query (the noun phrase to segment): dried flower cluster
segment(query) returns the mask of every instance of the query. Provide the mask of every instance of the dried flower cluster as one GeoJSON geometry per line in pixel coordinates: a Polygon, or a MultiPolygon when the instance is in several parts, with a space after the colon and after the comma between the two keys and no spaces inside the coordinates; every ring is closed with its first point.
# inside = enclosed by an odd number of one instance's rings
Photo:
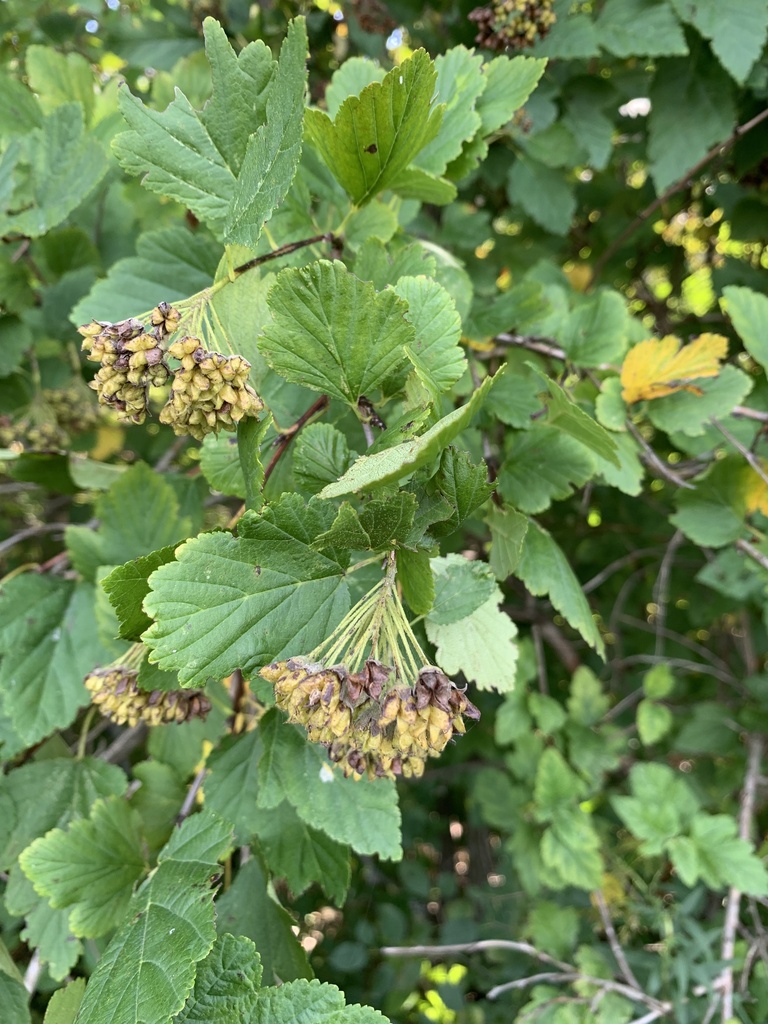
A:
{"type": "Polygon", "coordinates": [[[478,33],[475,40],[477,44],[491,50],[503,51],[508,49],[519,50],[530,48],[537,40],[545,37],[556,20],[556,16],[553,10],[553,0],[497,0],[497,2],[474,9],[467,17],[478,25],[478,33]]]}
{"type": "Polygon", "coordinates": [[[256,416],[264,408],[261,399],[247,383],[250,364],[239,355],[225,356],[217,352],[207,352],[197,337],[184,337],[165,348],[163,343],[179,328],[181,313],[167,303],[161,303],[149,314],[149,323],[135,317],[118,322],[95,321],[78,329],[84,338],[83,349],[100,366],[90,386],[97,392],[100,403],[114,410],[120,419],[138,424],[144,422],[149,408],[149,388],[171,382],[170,396],[160,415],[160,421],[171,425],[177,434],[190,435],[201,441],[206,434],[222,429],[233,430],[244,416],[256,416]],[[167,362],[167,355],[179,360],[181,365],[173,371],[167,362]]]}
{"type": "Polygon", "coordinates": [[[211,709],[210,700],[199,690],[163,691],[157,690],[149,691],[140,689],[137,684],[138,670],[123,664],[114,665],[92,671],[85,679],[85,685],[92,695],[92,700],[104,716],[119,724],[134,726],[142,722],[154,726],[171,723],[181,723],[196,718],[204,718],[211,709]]]}

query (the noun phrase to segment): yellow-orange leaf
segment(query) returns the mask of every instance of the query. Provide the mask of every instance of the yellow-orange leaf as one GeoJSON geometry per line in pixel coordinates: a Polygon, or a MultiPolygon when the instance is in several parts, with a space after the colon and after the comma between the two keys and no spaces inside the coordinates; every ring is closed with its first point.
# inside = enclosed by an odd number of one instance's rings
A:
{"type": "Polygon", "coordinates": [[[656,399],[683,390],[701,394],[694,382],[699,379],[715,377],[720,372],[721,362],[727,354],[729,340],[721,335],[705,333],[683,347],[680,338],[670,335],[658,340],[652,339],[641,342],[628,353],[621,370],[622,396],[627,405],[642,400],[656,399]]]}

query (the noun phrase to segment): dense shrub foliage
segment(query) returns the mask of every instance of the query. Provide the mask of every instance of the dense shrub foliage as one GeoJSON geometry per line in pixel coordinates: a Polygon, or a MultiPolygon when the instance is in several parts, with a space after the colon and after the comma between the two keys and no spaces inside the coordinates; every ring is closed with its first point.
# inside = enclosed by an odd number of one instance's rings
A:
{"type": "Polygon", "coordinates": [[[768,80],[766,0],[509,0],[488,5],[319,0],[312,6],[161,0],[7,0],[1,5],[0,158],[0,553],[0,1005],[3,1024],[329,1023],[550,1024],[764,1021],[768,1012],[768,875],[762,858],[768,689],[765,595],[768,582],[768,297],[768,80]]]}

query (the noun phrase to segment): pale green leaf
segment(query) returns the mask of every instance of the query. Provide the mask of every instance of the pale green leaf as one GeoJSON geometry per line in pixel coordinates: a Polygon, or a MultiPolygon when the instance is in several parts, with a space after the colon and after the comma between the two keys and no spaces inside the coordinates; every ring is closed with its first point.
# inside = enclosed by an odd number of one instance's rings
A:
{"type": "Polygon", "coordinates": [[[193,986],[197,963],[210,952],[216,937],[211,879],[216,875],[217,864],[231,844],[231,833],[228,826],[209,812],[204,811],[187,819],[159,855],[157,867],[132,898],[126,913],[126,923],[113,938],[89,979],[77,1024],[103,1024],[104,1007],[110,1007],[110,1024],[143,1024],[148,1021],[166,1020],[182,1008],[193,986]]]}
{"type": "Polygon", "coordinates": [[[594,475],[595,464],[591,454],[582,444],[555,427],[536,424],[531,430],[512,434],[510,438],[498,479],[499,492],[509,504],[525,512],[535,514],[548,508],[553,500],[562,500],[570,496],[576,487],[580,487],[594,475]]]}
{"type": "Polygon", "coordinates": [[[429,553],[425,548],[414,551],[401,547],[397,552],[397,578],[403,592],[403,596],[410,609],[417,615],[425,614],[431,609],[434,602],[435,594],[434,576],[431,570],[429,553]]]}
{"type": "Polygon", "coordinates": [[[295,808],[300,818],[309,826],[328,835],[339,843],[350,845],[356,852],[396,860],[401,857],[400,815],[394,783],[386,779],[356,781],[351,777],[344,777],[338,769],[331,767],[322,748],[306,742],[296,728],[288,725],[278,712],[270,711],[260,723],[265,748],[260,767],[260,802],[262,807],[271,808],[286,800],[295,808]]]}
{"type": "Polygon", "coordinates": [[[336,178],[357,206],[361,206],[386,189],[439,132],[443,108],[434,106],[433,99],[437,75],[433,63],[424,50],[417,50],[413,55],[391,70],[382,81],[370,84],[357,96],[350,96],[340,106],[333,121],[323,112],[315,109],[306,111],[305,123],[308,140],[318,151],[336,178]]]}
{"type": "Polygon", "coordinates": [[[697,381],[697,387],[701,394],[688,391],[684,389],[649,402],[647,408],[647,416],[655,426],[668,433],[680,432],[688,436],[701,436],[711,416],[723,417],[728,415],[736,405],[740,405],[753,388],[753,379],[735,366],[725,365],[717,377],[697,381]]]}
{"type": "Polygon", "coordinates": [[[449,390],[462,376],[467,366],[466,358],[460,345],[461,331],[461,321],[452,298],[444,288],[434,280],[423,276],[415,277],[406,276],[399,279],[394,289],[397,295],[407,303],[408,307],[405,317],[415,330],[415,340],[410,343],[409,350],[418,358],[420,366],[426,369],[429,382],[440,392],[449,390]]]}
{"type": "Polygon", "coordinates": [[[548,596],[552,604],[570,624],[600,656],[604,656],[604,643],[590,610],[589,605],[579,583],[567,561],[563,552],[548,532],[531,520],[523,542],[523,551],[515,573],[534,596],[548,596]]]}
{"type": "Polygon", "coordinates": [[[491,545],[489,555],[489,564],[497,580],[504,581],[516,568],[521,557],[524,539],[528,528],[528,520],[526,516],[512,509],[503,509],[494,504],[490,508],[486,518],[491,534],[491,545]]]}
{"type": "Polygon", "coordinates": [[[549,736],[553,735],[561,730],[567,721],[567,714],[561,703],[547,694],[534,691],[528,697],[528,708],[538,728],[544,735],[549,736]]]}
{"type": "Polygon", "coordinates": [[[518,652],[516,643],[517,629],[510,617],[498,607],[504,596],[496,586],[491,597],[466,617],[447,625],[440,625],[428,615],[425,622],[428,639],[436,646],[436,662],[450,677],[462,673],[481,689],[492,689],[502,693],[514,687],[518,652]]]}
{"type": "Polygon", "coordinates": [[[649,92],[650,102],[648,157],[651,163],[651,173],[657,193],[661,194],[666,187],[680,178],[702,158],[714,143],[725,140],[732,132],[736,121],[731,79],[715,61],[677,58],[660,63],[649,92]]]}
{"type": "Polygon", "coordinates": [[[590,891],[600,886],[604,868],[600,852],[600,840],[587,815],[578,809],[566,814],[561,814],[545,831],[541,841],[541,857],[544,866],[557,874],[562,886],[569,885],[590,891]]]}
{"type": "Polygon", "coordinates": [[[314,883],[318,883],[336,906],[342,907],[351,876],[351,867],[348,847],[336,842],[323,833],[309,827],[288,802],[283,802],[275,808],[259,810],[258,838],[271,872],[275,877],[285,879],[292,894],[298,896],[314,883]]]}
{"type": "Polygon", "coordinates": [[[235,937],[229,934],[219,936],[210,952],[198,966],[193,989],[180,1013],[174,1019],[173,1024],[231,1024],[235,1021],[249,1021],[256,1005],[262,974],[262,965],[254,944],[244,936],[235,937]]]}
{"type": "Polygon", "coordinates": [[[768,366],[768,296],[744,287],[729,286],[723,289],[723,295],[726,302],[726,311],[750,355],[765,368],[768,366]]]}
{"type": "Polygon", "coordinates": [[[486,78],[486,87],[477,100],[476,108],[481,118],[481,131],[484,136],[494,133],[508,123],[516,112],[526,101],[534,90],[546,67],[546,60],[517,55],[511,59],[505,56],[498,56],[482,67],[486,78]]]}
{"type": "Polygon", "coordinates": [[[59,105],[45,116],[41,127],[24,138],[24,160],[29,166],[29,180],[25,184],[18,203],[10,196],[4,209],[21,211],[0,213],[0,228],[4,234],[11,232],[36,238],[62,222],[88,195],[102,179],[108,168],[108,163],[103,149],[95,139],[85,134],[82,106],[77,101],[59,105]]]}
{"type": "Polygon", "coordinates": [[[455,46],[436,58],[435,67],[437,74],[437,103],[446,104],[438,133],[418,154],[414,162],[417,167],[436,175],[442,175],[451,161],[460,155],[464,141],[470,140],[481,127],[481,117],[475,108],[476,102],[486,87],[486,79],[482,72],[482,56],[468,50],[463,46],[455,46]]]}
{"type": "Polygon", "coordinates": [[[0,131],[6,137],[25,134],[42,125],[43,115],[40,104],[31,91],[21,81],[3,72],[0,76],[0,131]]]}
{"type": "Polygon", "coordinates": [[[86,123],[90,122],[94,108],[95,94],[95,79],[93,70],[87,59],[79,53],[61,54],[50,46],[34,45],[27,49],[25,62],[27,79],[30,89],[38,95],[40,105],[46,113],[63,104],[73,101],[79,102],[83,108],[86,123]]]}
{"type": "Polygon", "coordinates": [[[547,747],[541,757],[537,768],[533,794],[536,819],[542,822],[554,821],[563,807],[574,808],[584,794],[584,783],[567,763],[561,753],[554,747],[547,747]]]}
{"type": "Polygon", "coordinates": [[[490,394],[485,409],[502,423],[520,430],[531,429],[533,415],[542,411],[543,405],[540,395],[542,390],[540,380],[532,368],[520,359],[526,354],[510,350],[506,362],[507,370],[500,382],[490,394]]]}
{"type": "MultiPolygon", "coordinates": [[[[306,955],[293,930],[297,923],[270,891],[270,878],[261,851],[256,849],[238,872],[233,883],[216,903],[217,927],[220,935],[228,932],[245,936],[254,943],[263,967],[264,981],[271,985],[297,978],[311,978],[313,974],[306,955]]],[[[252,1015],[247,1018],[249,1024],[256,1018],[252,1015]]]]}
{"type": "Polygon", "coordinates": [[[416,497],[412,494],[402,492],[392,498],[371,500],[364,505],[359,513],[347,502],[342,504],[330,529],[318,537],[313,544],[314,549],[323,550],[334,547],[351,550],[375,550],[388,549],[394,545],[403,543],[410,534],[416,510],[416,497]]]}
{"type": "Polygon", "coordinates": [[[6,908],[15,916],[24,916],[25,924],[20,937],[32,948],[36,949],[50,976],[59,982],[68,975],[79,959],[83,951],[82,943],[70,932],[67,911],[52,909],[46,900],[36,895],[32,886],[16,864],[11,870],[5,896],[6,908]],[[23,880],[24,891],[18,883],[19,879],[23,880]]]}
{"type": "Polygon", "coordinates": [[[616,375],[605,379],[602,383],[600,392],[595,401],[597,419],[605,427],[616,432],[626,431],[627,409],[626,404],[621,396],[622,386],[620,378],[616,375]]]}
{"type": "Polygon", "coordinates": [[[618,467],[607,461],[596,457],[596,468],[603,480],[608,484],[626,494],[633,496],[640,494],[642,490],[642,482],[645,471],[643,464],[640,459],[638,443],[627,433],[614,435],[619,463],[618,467]]]}
{"type": "Polygon", "coordinates": [[[502,373],[503,368],[492,378],[486,378],[467,404],[444,417],[420,437],[368,456],[361,456],[339,480],[326,486],[320,493],[321,498],[331,498],[401,480],[431,461],[459,435],[470,423],[475,413],[483,403],[487,394],[502,373]]]}
{"type": "Polygon", "coordinates": [[[509,173],[507,192],[510,202],[518,206],[539,225],[553,234],[564,235],[568,232],[576,209],[576,200],[572,184],[559,170],[550,168],[521,154],[514,162],[509,173]]]}
{"type": "Polygon", "coordinates": [[[673,5],[681,19],[691,24],[706,38],[710,41],[715,54],[737,82],[743,84],[763,49],[768,31],[768,7],[763,0],[741,0],[735,5],[725,5],[719,0],[672,0],[673,5]]]}
{"type": "MultiPolygon", "coordinates": [[[[576,944],[580,928],[580,916],[575,907],[561,905],[545,900],[539,900],[533,905],[526,922],[526,934],[530,936],[537,947],[552,956],[563,958],[571,953],[576,944]]],[[[613,1024],[620,1024],[617,1020],[613,1024]]]]}
{"type": "Polygon", "coordinates": [[[754,896],[765,896],[768,891],[768,872],[760,859],[756,856],[748,842],[738,836],[737,824],[732,816],[723,814],[710,815],[696,814],[691,823],[691,840],[695,845],[698,862],[698,873],[707,886],[715,889],[730,886],[738,888],[741,892],[754,896]]]}
{"type": "Polygon", "coordinates": [[[667,0],[608,0],[596,21],[596,30],[601,47],[616,56],[624,58],[632,56],[643,55],[650,57],[687,55],[688,51],[683,30],[667,0]]]}
{"type": "Polygon", "coordinates": [[[580,666],[573,675],[567,705],[570,718],[581,725],[592,726],[599,722],[609,708],[609,701],[600,682],[591,670],[585,666],[580,666]]]}
{"type": "Polygon", "coordinates": [[[170,545],[117,567],[100,581],[120,622],[119,636],[123,639],[137,641],[141,635],[151,624],[151,619],[142,611],[142,601],[149,591],[148,578],[157,568],[173,560],[175,555],[175,545],[170,545]]]}
{"type": "Polygon", "coordinates": [[[261,990],[254,1015],[249,1024],[338,1024],[389,1024],[388,1019],[375,1009],[356,1005],[345,1005],[344,994],[334,986],[316,981],[296,980],[277,987],[266,988],[261,990]]]}
{"type": "Polygon", "coordinates": [[[354,56],[345,60],[333,74],[325,93],[325,99],[327,114],[334,120],[341,105],[349,96],[356,96],[367,86],[375,82],[381,83],[385,76],[385,71],[372,59],[360,56],[354,56]]]}
{"type": "MultiPolygon", "coordinates": [[[[182,777],[173,766],[153,758],[133,765],[132,772],[134,779],[140,783],[137,790],[131,795],[130,806],[138,811],[141,818],[142,832],[151,853],[157,853],[170,837],[187,793],[187,788],[183,783],[182,777]]],[[[138,684],[141,685],[141,673],[138,684]]]]}
{"type": "Polygon", "coordinates": [[[112,797],[95,803],[88,818],[73,821],[66,831],[59,829],[52,830],[25,849],[20,858],[21,867],[39,894],[46,897],[55,909],[70,908],[69,922],[72,933],[80,937],[97,937],[116,927],[121,923],[135,883],[146,871],[139,817],[122,798],[112,797]]]}
{"type": "Polygon", "coordinates": [[[489,566],[482,561],[470,560],[458,554],[451,554],[431,559],[431,567],[435,582],[435,602],[429,614],[429,621],[436,626],[443,626],[455,623],[470,616],[499,592],[489,566]]]}
{"type": "Polygon", "coordinates": [[[360,280],[337,261],[319,260],[305,268],[283,270],[267,296],[272,316],[260,339],[260,349],[270,366],[287,380],[336,397],[355,406],[362,395],[367,397],[389,377],[401,370],[405,363],[404,346],[413,344],[416,332],[404,319],[407,309],[406,303],[389,290],[377,293],[371,284],[360,280]]]}
{"type": "Polygon", "coordinates": [[[75,1019],[83,998],[86,983],[84,978],[76,978],[57,991],[53,993],[46,1010],[43,1024],[74,1024],[75,1019]]]}
{"type": "Polygon", "coordinates": [[[450,516],[442,517],[431,527],[432,536],[439,538],[449,535],[457,530],[459,526],[487,501],[494,489],[494,485],[488,482],[488,470],[485,463],[473,464],[468,453],[453,446],[448,446],[443,452],[438,472],[432,479],[429,486],[444,496],[452,510],[450,516]]]}
{"type": "Polygon", "coordinates": [[[643,691],[645,696],[653,700],[663,699],[671,694],[675,685],[675,680],[670,666],[665,663],[661,663],[652,667],[645,675],[643,679],[643,691]]]}
{"type": "Polygon", "coordinates": [[[596,294],[580,299],[570,313],[564,325],[556,333],[557,339],[572,362],[579,366],[596,367],[604,363],[620,363],[627,349],[629,342],[630,319],[624,299],[618,292],[603,288],[596,294]]]}
{"type": "Polygon", "coordinates": [[[674,724],[674,720],[671,711],[666,706],[645,698],[638,703],[636,719],[638,732],[641,742],[646,746],[655,744],[670,732],[674,724]]]}
{"type": "Polygon", "coordinates": [[[266,120],[249,139],[243,162],[230,203],[225,224],[225,237],[229,241],[255,247],[263,226],[286,195],[296,172],[301,152],[306,81],[306,57],[308,44],[304,17],[297,17],[290,22],[281,49],[277,70],[269,88],[266,105],[266,120]]]}
{"type": "Polygon", "coordinates": [[[677,511],[670,517],[670,522],[684,533],[693,543],[718,548],[731,543],[739,537],[743,530],[746,511],[743,484],[743,466],[737,458],[718,461],[705,476],[696,479],[694,490],[679,490],[676,496],[677,511]]]}

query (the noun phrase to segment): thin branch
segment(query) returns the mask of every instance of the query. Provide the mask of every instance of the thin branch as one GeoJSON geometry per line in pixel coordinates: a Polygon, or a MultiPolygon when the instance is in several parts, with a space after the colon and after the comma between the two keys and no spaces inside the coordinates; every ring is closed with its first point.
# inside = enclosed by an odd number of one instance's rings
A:
{"type": "Polygon", "coordinates": [[[0,543],[0,555],[4,553],[23,541],[43,534],[58,532],[63,533],[67,524],[63,523],[48,523],[24,528],[20,530],[15,534],[0,543]]]}
{"type": "Polygon", "coordinates": [[[609,944],[621,972],[627,982],[638,990],[642,989],[627,960],[615,930],[605,899],[601,890],[597,889],[592,894],[598,908],[609,944]]]}
{"type": "Polygon", "coordinates": [[[665,1015],[667,1011],[665,1010],[653,1010],[640,1018],[636,1018],[631,1024],[650,1024],[654,1021],[665,1015]]]}
{"type": "Polygon", "coordinates": [[[158,460],[154,467],[156,472],[161,473],[167,470],[187,443],[188,439],[187,436],[181,436],[174,440],[158,460]]]}
{"type": "Polygon", "coordinates": [[[735,542],[735,546],[746,554],[764,569],[768,570],[768,557],[747,540],[743,538],[738,538],[735,542]]]}
{"type": "Polygon", "coordinates": [[[726,673],[714,666],[679,658],[671,658],[649,654],[638,654],[628,656],[615,663],[618,667],[628,667],[638,664],[666,664],[673,668],[677,667],[683,671],[704,674],[716,678],[729,685],[737,684],[738,680],[730,672],[726,673]]]}
{"type": "Polygon", "coordinates": [[[235,278],[269,261],[283,257],[310,245],[321,243],[327,243],[334,247],[340,245],[340,240],[331,233],[324,233],[302,240],[286,244],[271,252],[254,258],[235,268],[232,273],[235,278]]]}
{"type": "Polygon", "coordinates": [[[764,423],[768,423],[768,412],[752,409],[748,407],[737,406],[731,411],[731,415],[743,418],[752,419],[764,423]]]}
{"type": "Polygon", "coordinates": [[[143,743],[147,732],[147,727],[143,722],[121,733],[115,741],[103,751],[97,755],[100,759],[110,763],[118,763],[128,756],[132,751],[143,743]]]}
{"type": "Polygon", "coordinates": [[[550,982],[570,982],[578,980],[582,977],[577,972],[569,973],[557,971],[543,972],[519,979],[503,983],[491,989],[487,994],[487,998],[492,1000],[504,992],[512,990],[524,988],[541,983],[550,982]]]}
{"type": "MultiPolygon", "coordinates": [[[[724,1023],[733,1018],[734,973],[733,966],[736,932],[739,920],[742,891],[735,887],[731,887],[727,896],[721,951],[721,959],[728,962],[721,975],[722,999],[722,1019],[724,1023]]],[[[750,842],[757,785],[763,755],[764,739],[761,734],[750,734],[747,741],[748,752],[746,772],[740,802],[739,825],[739,835],[742,840],[750,842]]]]}
{"type": "Polygon", "coordinates": [[[656,607],[654,626],[656,634],[655,645],[655,655],[663,655],[666,614],[669,598],[669,579],[677,550],[683,542],[684,538],[682,531],[677,530],[668,543],[653,590],[653,600],[656,607]]]}
{"type": "Polygon", "coordinates": [[[321,395],[289,428],[280,431],[275,442],[275,450],[265,470],[262,488],[266,485],[279,460],[291,442],[298,433],[312,418],[328,406],[329,400],[328,395],[321,395]]]}
{"type": "Polygon", "coordinates": [[[626,424],[629,431],[641,447],[643,460],[649,468],[659,476],[678,487],[694,490],[694,486],[686,481],[664,463],[654,451],[630,419],[627,419],[626,424]]]}
{"type": "Polygon", "coordinates": [[[503,332],[495,336],[494,340],[501,344],[515,346],[564,362],[568,358],[566,352],[555,344],[551,339],[547,339],[520,335],[503,332]]]}
{"type": "Polygon", "coordinates": [[[592,283],[597,282],[606,264],[610,259],[648,218],[660,208],[674,195],[689,186],[698,173],[712,160],[726,151],[741,137],[764,121],[768,116],[768,108],[747,122],[735,129],[731,136],[714,146],[690,169],[647,206],[604,251],[596,261],[593,268],[592,283]]]}
{"type": "Polygon", "coordinates": [[[755,472],[760,476],[764,483],[768,484],[768,475],[757,457],[745,446],[715,417],[711,417],[710,421],[723,436],[746,460],[755,472]]]}
{"type": "Polygon", "coordinates": [[[197,773],[190,787],[180,810],[176,818],[176,826],[180,825],[191,812],[200,789],[208,771],[207,767],[203,766],[197,773]]]}
{"type": "Polygon", "coordinates": [[[585,593],[589,593],[596,589],[616,572],[625,566],[630,564],[640,558],[659,555],[660,546],[634,550],[612,562],[583,585],[582,589],[585,593]]]}
{"type": "Polygon", "coordinates": [[[659,632],[666,638],[692,651],[712,664],[720,667],[723,671],[730,672],[728,664],[711,650],[681,634],[665,627],[654,627],[644,620],[624,614],[619,617],[619,621],[644,631],[654,633],[659,632]]]}

